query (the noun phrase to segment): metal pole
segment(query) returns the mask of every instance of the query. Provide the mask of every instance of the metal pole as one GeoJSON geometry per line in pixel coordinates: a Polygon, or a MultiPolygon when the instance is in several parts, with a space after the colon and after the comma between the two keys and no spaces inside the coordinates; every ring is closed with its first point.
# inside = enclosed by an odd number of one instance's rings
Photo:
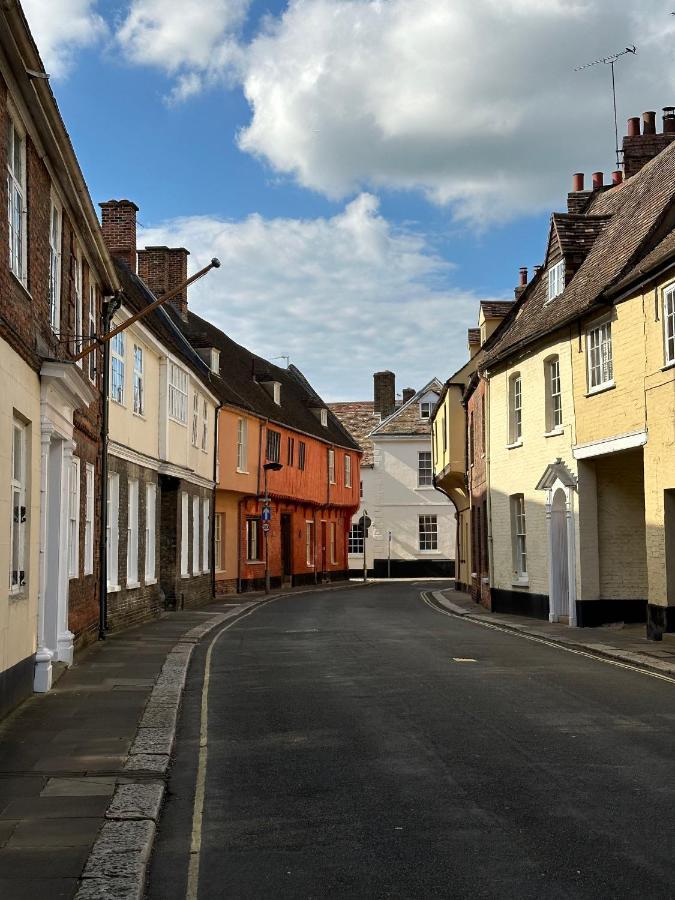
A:
{"type": "MultiPolygon", "coordinates": [[[[108,454],[109,408],[110,357],[110,342],[106,339],[102,344],[103,355],[102,391],[101,458],[100,526],[99,599],[99,640],[104,640],[107,627],[107,510],[108,494],[108,454]]],[[[114,313],[117,307],[116,298],[105,301],[102,314],[103,337],[107,336],[114,313]]]]}
{"type": "Polygon", "coordinates": [[[367,515],[367,511],[364,509],[362,517],[362,522],[363,552],[363,583],[367,582],[367,555],[366,551],[367,537],[367,530],[365,526],[367,515]]]}
{"type": "MultiPolygon", "coordinates": [[[[264,530],[265,558],[265,593],[270,594],[270,582],[269,559],[269,549],[268,536],[269,534],[268,530],[264,530]]],[[[266,503],[268,495],[267,486],[268,470],[264,467],[264,502],[266,503]]]]}
{"type": "Polygon", "coordinates": [[[388,573],[387,576],[389,580],[391,577],[391,545],[392,533],[390,529],[388,532],[388,564],[387,571],[388,573]]]}

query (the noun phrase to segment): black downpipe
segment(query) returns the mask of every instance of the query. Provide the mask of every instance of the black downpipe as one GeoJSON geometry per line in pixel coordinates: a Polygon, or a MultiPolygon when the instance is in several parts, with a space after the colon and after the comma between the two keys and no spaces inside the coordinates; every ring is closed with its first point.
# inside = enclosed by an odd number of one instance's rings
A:
{"type": "Polygon", "coordinates": [[[107,513],[108,491],[108,452],[109,418],[110,356],[110,341],[104,339],[110,330],[113,317],[121,305],[121,297],[115,295],[104,302],[102,314],[102,346],[103,356],[102,399],[103,405],[101,431],[101,479],[100,502],[100,527],[99,594],[99,627],[98,640],[105,640],[107,624],[107,513]]]}

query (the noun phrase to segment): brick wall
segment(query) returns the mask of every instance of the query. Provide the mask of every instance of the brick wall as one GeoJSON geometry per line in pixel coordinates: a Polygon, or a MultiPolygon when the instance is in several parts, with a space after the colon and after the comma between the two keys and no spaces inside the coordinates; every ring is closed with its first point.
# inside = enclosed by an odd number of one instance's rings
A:
{"type": "MultiPolygon", "coordinates": [[[[213,580],[211,572],[214,498],[213,491],[184,480],[167,476],[160,476],[160,497],[158,503],[160,511],[160,538],[158,544],[158,555],[160,567],[160,581],[166,604],[171,608],[180,608],[207,603],[213,596],[213,580]],[[203,500],[208,499],[210,506],[209,550],[208,554],[209,568],[205,574],[193,574],[193,499],[196,495],[200,500],[200,517],[203,500]],[[181,575],[182,505],[181,495],[184,491],[188,496],[188,576],[181,575]]],[[[203,537],[202,523],[200,519],[200,556],[203,537]]]]}

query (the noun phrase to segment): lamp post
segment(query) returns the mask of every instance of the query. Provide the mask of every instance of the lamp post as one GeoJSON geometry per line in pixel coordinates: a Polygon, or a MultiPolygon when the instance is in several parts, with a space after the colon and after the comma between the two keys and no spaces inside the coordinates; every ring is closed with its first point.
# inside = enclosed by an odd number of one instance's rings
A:
{"type": "MultiPolygon", "coordinates": [[[[269,551],[269,545],[268,540],[270,524],[269,519],[263,518],[264,544],[265,546],[265,593],[269,595],[270,589],[269,551]]],[[[267,488],[269,471],[279,471],[283,468],[283,464],[276,462],[269,462],[263,465],[264,473],[264,485],[263,512],[270,509],[269,505],[270,501],[267,488]]]]}

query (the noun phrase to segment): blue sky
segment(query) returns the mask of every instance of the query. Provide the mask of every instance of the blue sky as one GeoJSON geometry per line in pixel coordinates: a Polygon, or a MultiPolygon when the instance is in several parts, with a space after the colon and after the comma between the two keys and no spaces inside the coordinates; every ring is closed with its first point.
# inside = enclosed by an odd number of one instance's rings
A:
{"type": "Polygon", "coordinates": [[[165,242],[188,246],[193,266],[217,254],[225,265],[192,292],[191,305],[262,356],[289,354],[327,400],[368,398],[373,371],[386,367],[396,371],[398,390],[448,376],[464,362],[466,329],[475,324],[479,299],[511,297],[519,267],[542,261],[550,209],[562,208],[572,172],[614,169],[608,68],[603,66],[575,74],[574,66],[636,42],[639,53],[617,65],[620,119],[675,101],[670,50],[673,24],[666,4],[651,0],[638,10],[600,0],[576,4],[547,0],[237,0],[23,0],[94,201],[128,196],[140,206],[139,244],[165,242]]]}

